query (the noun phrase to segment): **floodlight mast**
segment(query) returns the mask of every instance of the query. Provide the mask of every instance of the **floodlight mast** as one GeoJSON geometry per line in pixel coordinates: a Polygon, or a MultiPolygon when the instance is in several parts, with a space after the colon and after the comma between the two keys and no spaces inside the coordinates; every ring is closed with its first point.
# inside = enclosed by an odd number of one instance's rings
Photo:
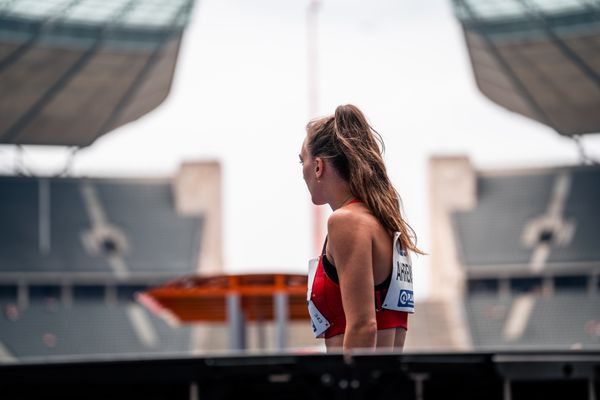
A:
{"type": "MultiPolygon", "coordinates": [[[[309,119],[317,117],[319,112],[318,73],[318,15],[321,4],[321,0],[309,0],[307,11],[306,25],[307,31],[307,63],[308,105],[309,119]]],[[[313,212],[313,227],[312,232],[313,250],[313,254],[319,254],[324,237],[323,232],[322,210],[321,206],[312,206],[313,212]]]]}

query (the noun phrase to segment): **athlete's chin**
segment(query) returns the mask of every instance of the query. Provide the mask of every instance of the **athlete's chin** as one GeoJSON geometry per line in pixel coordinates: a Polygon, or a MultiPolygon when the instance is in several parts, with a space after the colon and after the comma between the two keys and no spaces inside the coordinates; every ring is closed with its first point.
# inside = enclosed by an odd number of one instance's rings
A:
{"type": "Polygon", "coordinates": [[[321,199],[318,199],[314,197],[312,197],[312,203],[315,205],[319,206],[327,204],[327,202],[321,199]]]}

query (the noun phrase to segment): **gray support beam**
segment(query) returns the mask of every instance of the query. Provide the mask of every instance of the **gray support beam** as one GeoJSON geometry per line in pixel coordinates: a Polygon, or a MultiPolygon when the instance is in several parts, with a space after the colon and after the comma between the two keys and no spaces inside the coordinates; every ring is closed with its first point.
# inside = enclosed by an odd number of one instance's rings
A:
{"type": "Polygon", "coordinates": [[[256,326],[257,346],[256,346],[259,350],[263,350],[267,349],[267,336],[266,332],[265,321],[261,319],[260,319],[256,321],[256,326]]]}
{"type": "Polygon", "coordinates": [[[190,385],[190,395],[189,399],[192,400],[199,400],[198,385],[198,383],[196,382],[191,382],[190,385]]]}
{"type": "Polygon", "coordinates": [[[598,292],[598,288],[600,279],[600,275],[598,272],[594,272],[588,276],[588,286],[587,290],[590,295],[596,295],[598,292]]]}
{"type": "Polygon", "coordinates": [[[38,245],[40,254],[47,255],[50,251],[50,236],[51,232],[50,225],[51,224],[50,217],[50,184],[48,179],[40,178],[38,181],[38,214],[38,238],[39,242],[38,245]]]}
{"type": "Polygon", "coordinates": [[[542,292],[543,296],[548,297],[550,297],[554,295],[554,280],[552,275],[547,275],[543,277],[542,284],[542,292]]]}
{"type": "Polygon", "coordinates": [[[20,311],[24,310],[28,308],[29,302],[29,291],[28,284],[23,280],[21,280],[18,285],[17,292],[17,305],[20,311]]]}
{"type": "Polygon", "coordinates": [[[287,341],[288,333],[288,329],[287,331],[289,317],[288,306],[288,295],[282,292],[274,294],[274,299],[276,327],[277,350],[285,350],[288,344],[287,341]]]}
{"type": "Polygon", "coordinates": [[[510,282],[509,278],[505,277],[503,277],[499,279],[499,288],[498,292],[500,298],[505,299],[510,297],[511,288],[510,287],[510,282]]]}
{"type": "Polygon", "coordinates": [[[113,282],[109,283],[106,283],[105,290],[105,297],[104,297],[106,305],[115,305],[117,302],[117,291],[116,284],[113,282]]]}
{"type": "Polygon", "coordinates": [[[415,400],[423,400],[424,398],[424,382],[429,379],[429,374],[425,373],[413,373],[409,375],[414,382],[415,386],[415,400]]]}
{"type": "Polygon", "coordinates": [[[66,308],[71,308],[73,304],[73,288],[71,283],[65,280],[62,284],[61,287],[61,301],[62,305],[66,308]]]}
{"type": "Polygon", "coordinates": [[[512,393],[511,384],[510,380],[506,379],[505,379],[503,383],[503,400],[512,400],[512,393]]]}
{"type": "Polygon", "coordinates": [[[241,306],[241,296],[236,293],[231,293],[227,295],[227,317],[229,332],[229,341],[231,350],[246,350],[246,343],[245,320],[241,306]]]}

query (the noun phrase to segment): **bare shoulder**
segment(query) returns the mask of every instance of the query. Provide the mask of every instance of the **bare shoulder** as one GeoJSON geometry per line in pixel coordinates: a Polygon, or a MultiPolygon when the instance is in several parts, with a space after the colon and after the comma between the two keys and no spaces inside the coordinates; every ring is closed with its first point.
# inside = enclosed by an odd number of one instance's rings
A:
{"type": "Polygon", "coordinates": [[[370,237],[378,225],[377,221],[369,211],[363,207],[344,207],[333,212],[328,219],[328,233],[332,239],[339,239],[346,241],[356,237],[359,238],[365,238],[370,237]]]}
{"type": "Polygon", "coordinates": [[[331,214],[328,220],[328,235],[329,239],[327,247],[327,256],[335,266],[341,279],[342,276],[347,276],[348,271],[353,271],[362,279],[366,279],[364,275],[364,271],[369,271],[363,267],[371,264],[372,245],[376,224],[372,215],[364,206],[358,206],[354,207],[346,207],[338,209],[331,214]]]}

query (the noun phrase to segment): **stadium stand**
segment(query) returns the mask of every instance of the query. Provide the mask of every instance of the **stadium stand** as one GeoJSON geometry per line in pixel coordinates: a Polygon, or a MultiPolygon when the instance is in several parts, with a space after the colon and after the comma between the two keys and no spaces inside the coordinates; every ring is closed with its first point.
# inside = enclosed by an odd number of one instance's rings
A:
{"type": "Polygon", "coordinates": [[[175,212],[170,182],[121,181],[108,179],[46,178],[0,177],[0,195],[2,199],[0,235],[4,248],[0,255],[0,271],[37,272],[88,272],[111,273],[111,257],[121,256],[123,264],[128,271],[139,272],[171,272],[173,276],[194,271],[201,234],[202,218],[198,216],[180,216],[175,212]],[[40,243],[48,241],[48,252],[40,243]],[[41,188],[45,183],[47,198],[41,188]],[[47,239],[42,238],[47,231],[47,239]]]}
{"type": "Polygon", "coordinates": [[[597,239],[600,235],[600,168],[597,161],[586,156],[580,136],[600,132],[600,71],[597,54],[600,8],[595,1],[528,0],[513,1],[491,0],[452,0],[456,17],[462,28],[475,81],[482,94],[501,107],[544,124],[560,135],[573,138],[577,144],[582,165],[561,167],[496,171],[475,171],[466,157],[433,157],[431,161],[433,228],[435,232],[434,291],[457,308],[459,303],[465,304],[461,323],[469,327],[469,345],[475,349],[510,348],[576,349],[600,347],[598,324],[600,317],[600,249],[597,239]]]}
{"type": "Polygon", "coordinates": [[[575,166],[530,170],[490,172],[477,171],[477,205],[470,210],[454,211],[452,216],[458,259],[465,271],[466,287],[464,298],[467,320],[474,349],[558,349],[600,348],[600,292],[597,287],[600,273],[600,257],[596,238],[600,236],[600,214],[597,207],[600,199],[600,166],[575,166]]]}
{"type": "Polygon", "coordinates": [[[512,265],[520,266],[531,263],[537,244],[549,244],[553,250],[546,255],[545,268],[553,270],[566,263],[597,262],[600,258],[600,251],[594,239],[600,234],[600,227],[597,206],[600,201],[600,167],[568,167],[536,172],[498,176],[479,175],[477,179],[478,195],[478,205],[474,210],[467,212],[456,212],[453,217],[461,247],[462,260],[466,268],[485,268],[485,265],[504,264],[504,271],[512,265]],[[549,208],[551,203],[555,204],[560,215],[549,215],[555,211],[549,208]],[[530,232],[533,236],[531,241],[527,237],[530,232]]]}
{"type": "Polygon", "coordinates": [[[592,296],[584,292],[575,292],[569,293],[557,293],[548,297],[532,295],[516,295],[505,297],[494,294],[475,294],[468,296],[466,303],[474,346],[479,349],[526,349],[531,350],[596,348],[600,347],[600,296],[592,296]],[[517,309],[524,301],[529,302],[531,308],[523,318],[522,327],[517,326],[514,333],[507,329],[511,311],[517,309]]]}
{"type": "Polygon", "coordinates": [[[198,236],[201,234],[202,220],[198,217],[183,217],[176,214],[169,183],[146,185],[119,184],[118,182],[104,182],[97,185],[98,197],[102,204],[106,204],[105,212],[108,221],[112,221],[125,232],[144,232],[136,242],[130,242],[130,247],[135,249],[135,256],[125,258],[129,268],[135,271],[165,271],[166,266],[172,273],[183,274],[194,270],[194,264],[197,258],[198,244],[202,239],[198,236]],[[118,205],[131,201],[145,206],[126,209],[118,205]],[[177,253],[177,257],[172,256],[177,253]]]}
{"type": "Polygon", "coordinates": [[[597,168],[586,168],[573,171],[570,195],[565,205],[564,213],[567,218],[573,218],[576,222],[576,227],[572,241],[569,246],[564,247],[561,251],[552,252],[548,262],[596,261],[600,259],[600,246],[597,245],[600,232],[600,217],[598,214],[598,206],[600,203],[600,174],[597,168]]]}
{"type": "Polygon", "coordinates": [[[190,350],[190,341],[191,327],[179,327],[175,329],[167,325],[165,321],[145,312],[141,306],[135,303],[132,299],[107,305],[102,299],[83,301],[74,301],[69,307],[61,303],[60,298],[46,297],[38,300],[31,300],[28,306],[7,318],[9,303],[3,305],[5,309],[4,316],[0,321],[0,339],[13,355],[23,360],[48,356],[101,355],[186,352],[190,350]]]}
{"type": "MultiPolygon", "coordinates": [[[[219,169],[217,163],[184,163],[175,178],[101,178],[0,176],[0,183],[0,296],[0,360],[24,360],[38,357],[131,354],[158,354],[194,351],[196,327],[192,324],[183,326],[154,314],[138,303],[136,295],[150,287],[180,276],[222,267],[218,265],[202,266],[204,254],[215,250],[205,246],[206,227],[220,227],[219,216],[213,207],[220,192],[219,169]],[[201,176],[210,183],[200,184],[188,174],[201,176]],[[206,188],[198,193],[181,186],[206,188]],[[207,226],[207,214],[213,221],[207,226]]],[[[213,254],[208,259],[218,260],[220,256],[213,254]]]]}
{"type": "Polygon", "coordinates": [[[488,179],[480,176],[477,179],[477,189],[478,201],[477,208],[471,212],[457,212],[454,219],[459,241],[462,247],[463,262],[465,266],[500,263],[507,264],[524,264],[530,261],[531,249],[519,245],[524,220],[543,214],[546,201],[550,195],[552,187],[553,175],[549,174],[534,176],[505,176],[488,179]],[[486,234],[480,235],[484,227],[486,234]],[[510,212],[510,218],[506,217],[510,212]]]}

